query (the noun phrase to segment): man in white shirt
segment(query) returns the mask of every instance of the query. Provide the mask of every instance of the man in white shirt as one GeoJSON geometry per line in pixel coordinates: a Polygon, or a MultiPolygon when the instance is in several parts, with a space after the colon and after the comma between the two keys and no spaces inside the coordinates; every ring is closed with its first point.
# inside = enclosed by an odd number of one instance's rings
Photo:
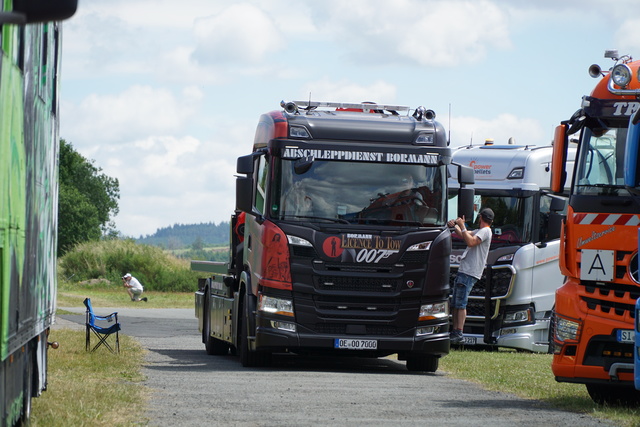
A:
{"type": "Polygon", "coordinates": [[[467,312],[466,308],[469,295],[474,285],[481,277],[484,270],[491,242],[492,232],[490,227],[494,218],[494,212],[489,208],[485,208],[479,213],[480,225],[478,230],[470,231],[466,229],[464,216],[448,222],[448,227],[453,227],[455,232],[463,239],[467,246],[462,256],[452,292],[452,307],[453,329],[450,333],[451,344],[457,344],[463,342],[463,330],[467,312]]]}
{"type": "Polygon", "coordinates": [[[135,302],[143,301],[147,302],[147,297],[140,298],[140,296],[143,292],[143,287],[139,281],[129,273],[127,273],[122,277],[123,285],[126,289],[132,301],[137,301],[135,302]]]}

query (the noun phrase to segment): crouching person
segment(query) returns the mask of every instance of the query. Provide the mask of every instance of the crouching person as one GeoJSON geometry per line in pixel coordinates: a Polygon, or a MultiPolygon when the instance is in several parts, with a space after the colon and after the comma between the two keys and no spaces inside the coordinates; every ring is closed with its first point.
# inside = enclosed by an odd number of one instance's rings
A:
{"type": "Polygon", "coordinates": [[[147,302],[147,297],[140,298],[143,292],[143,287],[139,281],[129,273],[126,273],[122,278],[123,282],[123,286],[124,286],[132,301],[143,301],[147,302]]]}

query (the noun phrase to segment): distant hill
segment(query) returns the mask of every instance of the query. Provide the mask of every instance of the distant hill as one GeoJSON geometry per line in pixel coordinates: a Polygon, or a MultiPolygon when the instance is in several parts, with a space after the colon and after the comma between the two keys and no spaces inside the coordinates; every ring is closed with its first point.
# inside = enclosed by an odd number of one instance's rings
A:
{"type": "Polygon", "coordinates": [[[190,247],[196,242],[202,246],[211,246],[228,244],[230,226],[229,222],[222,222],[219,224],[211,223],[189,224],[177,224],[167,227],[158,229],[153,235],[149,235],[136,239],[136,242],[164,248],[172,250],[190,247]]]}

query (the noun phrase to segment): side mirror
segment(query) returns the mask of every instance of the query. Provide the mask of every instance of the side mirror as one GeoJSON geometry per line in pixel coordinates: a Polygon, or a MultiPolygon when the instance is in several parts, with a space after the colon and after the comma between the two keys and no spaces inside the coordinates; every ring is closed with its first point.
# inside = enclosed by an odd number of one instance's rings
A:
{"type": "Polygon", "coordinates": [[[470,221],[474,218],[474,201],[475,193],[474,189],[470,188],[460,188],[458,191],[458,216],[460,217],[464,216],[466,218],[470,221]]]}
{"type": "Polygon", "coordinates": [[[237,173],[249,175],[253,174],[254,170],[254,158],[253,153],[249,155],[242,156],[237,159],[237,167],[236,169],[237,173]]]}
{"type": "Polygon", "coordinates": [[[461,187],[465,185],[470,185],[475,183],[475,177],[473,169],[471,167],[462,165],[458,165],[458,181],[461,187]]]}
{"type": "Polygon", "coordinates": [[[247,177],[236,177],[236,210],[242,211],[250,214],[253,210],[253,179],[251,175],[247,177]]]}
{"type": "Polygon", "coordinates": [[[640,123],[637,122],[640,120],[640,115],[637,111],[630,120],[629,127],[626,140],[624,160],[624,184],[626,188],[634,194],[638,194],[640,191],[640,163],[638,156],[640,153],[640,123]]]}
{"type": "Polygon", "coordinates": [[[313,164],[314,160],[315,160],[313,156],[306,156],[308,157],[301,158],[295,161],[294,166],[294,170],[296,174],[300,175],[305,173],[310,169],[313,164]]]}
{"type": "Polygon", "coordinates": [[[564,189],[564,185],[566,181],[566,163],[568,146],[567,129],[567,124],[562,124],[556,127],[554,136],[552,157],[551,180],[550,186],[553,193],[562,193],[564,189]]]}
{"type": "Polygon", "coordinates": [[[550,205],[550,211],[548,220],[547,233],[546,240],[551,240],[559,238],[561,232],[562,222],[565,218],[566,215],[563,213],[566,207],[567,201],[566,199],[558,197],[552,197],[550,205]]]}
{"type": "Polygon", "coordinates": [[[74,15],[77,9],[78,0],[13,0],[13,13],[0,13],[0,23],[33,23],[51,21],[62,21],[74,15]],[[19,19],[23,22],[16,22],[15,19],[19,19]]]}

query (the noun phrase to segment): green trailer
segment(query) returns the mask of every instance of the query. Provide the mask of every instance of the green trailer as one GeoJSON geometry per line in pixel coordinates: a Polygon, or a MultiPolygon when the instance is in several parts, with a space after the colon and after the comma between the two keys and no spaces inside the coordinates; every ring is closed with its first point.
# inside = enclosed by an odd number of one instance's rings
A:
{"type": "Polygon", "coordinates": [[[58,21],[70,17],[76,10],[78,0],[0,0],[0,127],[0,394],[1,426],[10,426],[27,421],[30,414],[31,398],[39,395],[47,386],[47,335],[54,318],[56,291],[56,260],[58,177],[57,165],[59,141],[58,132],[58,94],[61,47],[61,27],[58,21]]]}

